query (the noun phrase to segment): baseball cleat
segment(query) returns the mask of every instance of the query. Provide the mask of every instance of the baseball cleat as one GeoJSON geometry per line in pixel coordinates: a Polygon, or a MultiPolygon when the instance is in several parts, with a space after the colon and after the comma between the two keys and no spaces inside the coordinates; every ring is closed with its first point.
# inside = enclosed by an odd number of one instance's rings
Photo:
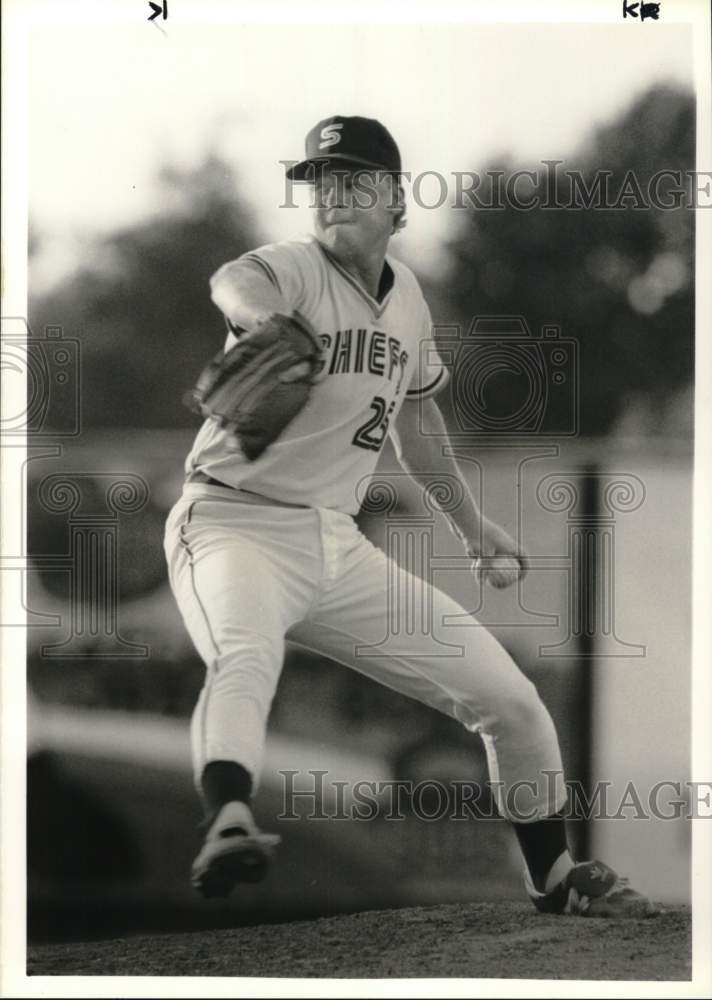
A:
{"type": "Polygon", "coordinates": [[[559,885],[549,893],[540,893],[535,889],[527,872],[524,873],[527,891],[535,906],[541,913],[612,918],[639,918],[655,916],[658,911],[652,901],[631,887],[627,878],[619,876],[613,869],[599,861],[589,861],[574,865],[559,885]]]}
{"type": "Polygon", "coordinates": [[[223,806],[209,829],[202,847],[192,866],[191,884],[207,898],[227,897],[237,883],[255,883],[264,878],[275,847],[282,839],[277,835],[262,833],[256,825],[248,806],[241,802],[231,802],[223,806]]]}

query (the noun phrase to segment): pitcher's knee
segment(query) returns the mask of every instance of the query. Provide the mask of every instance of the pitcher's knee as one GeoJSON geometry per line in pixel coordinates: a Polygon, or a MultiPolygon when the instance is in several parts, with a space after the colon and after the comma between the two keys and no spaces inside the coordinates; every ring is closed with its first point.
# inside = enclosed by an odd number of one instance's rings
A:
{"type": "Polygon", "coordinates": [[[552,719],[535,686],[523,674],[519,674],[515,682],[504,689],[493,692],[485,708],[482,729],[499,740],[514,745],[521,746],[535,744],[555,737],[555,731],[552,719]]]}

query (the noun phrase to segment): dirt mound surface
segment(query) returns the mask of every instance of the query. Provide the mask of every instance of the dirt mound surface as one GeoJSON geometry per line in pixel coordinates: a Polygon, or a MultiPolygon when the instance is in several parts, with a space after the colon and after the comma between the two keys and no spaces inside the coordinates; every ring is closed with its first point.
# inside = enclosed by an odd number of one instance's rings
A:
{"type": "Polygon", "coordinates": [[[687,907],[667,907],[656,918],[624,921],[541,916],[521,903],[475,903],[368,912],[314,920],[193,933],[139,936],[100,941],[34,945],[28,948],[28,975],[112,975],[379,978],[431,977],[641,980],[687,980],[691,973],[691,917],[687,907]]]}

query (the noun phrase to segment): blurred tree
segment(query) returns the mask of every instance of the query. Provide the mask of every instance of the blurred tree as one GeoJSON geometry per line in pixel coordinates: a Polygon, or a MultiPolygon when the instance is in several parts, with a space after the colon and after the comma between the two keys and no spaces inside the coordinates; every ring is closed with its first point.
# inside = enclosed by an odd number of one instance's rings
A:
{"type": "Polygon", "coordinates": [[[162,201],[156,214],[117,231],[89,238],[84,263],[70,277],[41,296],[30,299],[30,324],[37,333],[47,324],[61,324],[66,337],[77,337],[81,343],[81,400],[82,424],[85,429],[103,426],[181,427],[199,423],[180,402],[208,357],[218,350],[226,335],[223,322],[209,295],[208,278],[223,263],[260,243],[253,217],[239,191],[231,168],[212,154],[196,169],[184,171],[164,167],[159,176],[162,201]]]}
{"type": "MultiPolygon", "coordinates": [[[[693,298],[694,215],[691,205],[689,180],[683,206],[665,209],[651,204],[648,195],[649,180],[659,171],[692,171],[695,164],[695,103],[690,93],[659,85],[639,97],[620,119],[595,131],[578,155],[558,166],[558,188],[551,188],[551,173],[539,163],[536,189],[524,178],[516,189],[522,201],[536,194],[538,204],[572,204],[567,171],[579,171],[588,191],[595,191],[595,181],[609,170],[608,190],[616,208],[585,207],[579,198],[577,207],[520,209],[505,198],[501,210],[468,207],[458,212],[462,222],[448,246],[451,267],[442,284],[448,289],[448,315],[441,309],[435,321],[459,323],[466,332],[473,317],[487,315],[523,315],[535,335],[544,323],[559,325],[563,336],[577,338],[580,348],[581,432],[590,435],[607,433],[630,399],[648,398],[656,413],[692,380],[694,341],[693,298]]],[[[659,198],[672,203],[673,177],[660,182],[659,198]]],[[[519,165],[497,162],[486,169],[504,171],[504,182],[519,165]]],[[[651,425],[648,432],[659,432],[659,426],[651,425]]],[[[442,288],[434,297],[442,303],[442,288]]]]}

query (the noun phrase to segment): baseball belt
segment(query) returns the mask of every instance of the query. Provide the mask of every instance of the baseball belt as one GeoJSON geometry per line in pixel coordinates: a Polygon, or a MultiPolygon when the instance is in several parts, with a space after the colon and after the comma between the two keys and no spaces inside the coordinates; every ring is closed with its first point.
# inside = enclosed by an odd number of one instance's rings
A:
{"type": "Polygon", "coordinates": [[[307,509],[307,505],[291,503],[274,499],[242,488],[237,488],[216,479],[199,470],[195,469],[190,472],[185,480],[187,484],[197,483],[231,490],[235,494],[236,498],[244,502],[265,505],[292,508],[307,509]]]}

